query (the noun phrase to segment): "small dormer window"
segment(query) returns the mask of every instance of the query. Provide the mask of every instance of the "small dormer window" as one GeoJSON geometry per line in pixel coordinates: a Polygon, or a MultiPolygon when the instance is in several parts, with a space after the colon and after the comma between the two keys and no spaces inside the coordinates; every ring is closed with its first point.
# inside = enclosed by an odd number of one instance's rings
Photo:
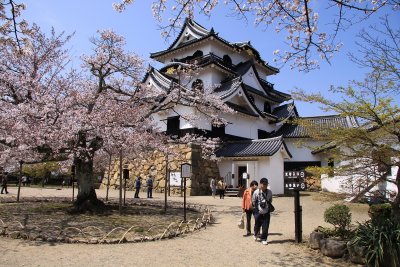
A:
{"type": "Polygon", "coordinates": [[[203,91],[204,87],[203,82],[201,79],[196,79],[192,84],[192,89],[194,90],[203,91]]]}
{"type": "Polygon", "coordinates": [[[192,57],[195,58],[203,56],[203,52],[204,51],[198,50],[195,52],[194,53],[192,57]]]}
{"type": "Polygon", "coordinates": [[[269,113],[270,115],[271,111],[271,107],[270,103],[266,102],[264,102],[264,112],[269,113]]]}
{"type": "Polygon", "coordinates": [[[223,58],[223,62],[228,65],[232,65],[232,60],[229,55],[224,55],[223,58]]]}

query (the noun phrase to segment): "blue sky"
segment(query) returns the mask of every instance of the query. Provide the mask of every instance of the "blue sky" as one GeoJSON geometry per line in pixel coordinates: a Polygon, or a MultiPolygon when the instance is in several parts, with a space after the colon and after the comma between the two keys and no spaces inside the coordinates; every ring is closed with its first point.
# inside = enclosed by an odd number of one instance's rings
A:
{"type": "MultiPolygon", "coordinates": [[[[151,1],[137,1],[123,13],[117,13],[112,7],[112,3],[118,0],[23,0],[27,5],[27,10],[22,14],[28,21],[37,23],[45,31],[49,31],[53,26],[58,33],[62,31],[69,33],[76,32],[69,45],[74,56],[79,57],[82,53],[90,54],[90,37],[95,36],[98,29],[113,29],[119,34],[126,38],[128,50],[134,52],[149,61],[150,65],[157,65],[148,58],[150,53],[165,49],[173,39],[167,42],[161,37],[156,20],[151,16],[151,1]]],[[[340,40],[345,44],[340,53],[335,55],[331,65],[322,62],[320,69],[305,73],[290,69],[289,64],[280,69],[280,73],[274,76],[268,77],[269,81],[275,84],[275,88],[286,93],[300,87],[308,92],[321,92],[326,95],[330,86],[347,85],[349,80],[356,79],[362,79],[366,70],[361,69],[350,61],[347,56],[347,52],[356,52],[355,41],[355,36],[361,28],[366,28],[371,24],[377,23],[377,15],[370,19],[340,34],[340,40]]],[[[208,29],[212,27],[225,39],[232,42],[245,41],[251,41],[252,45],[259,51],[264,60],[274,66],[278,66],[273,61],[273,51],[277,49],[283,50],[284,36],[276,34],[273,28],[266,30],[256,28],[250,19],[248,23],[225,15],[230,12],[221,7],[209,18],[202,16],[196,17],[196,21],[208,29]]],[[[296,105],[301,116],[314,116],[325,114],[316,105],[296,101],[296,105]]],[[[400,22],[399,14],[393,14],[390,19],[400,22]]],[[[331,11],[319,10],[320,17],[331,11]]],[[[164,19],[168,18],[168,13],[164,13],[164,19]]],[[[76,61],[77,66],[80,61],[76,61]]]]}

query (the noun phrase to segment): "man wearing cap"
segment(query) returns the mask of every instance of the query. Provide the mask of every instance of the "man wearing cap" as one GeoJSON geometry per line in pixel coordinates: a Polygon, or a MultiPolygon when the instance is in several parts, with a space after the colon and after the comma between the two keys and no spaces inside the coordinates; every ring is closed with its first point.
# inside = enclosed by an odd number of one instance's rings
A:
{"type": "Polygon", "coordinates": [[[252,199],[254,210],[253,209],[255,219],[254,234],[254,238],[257,242],[257,237],[260,231],[262,226],[262,230],[260,238],[263,245],[268,245],[267,239],[268,235],[268,231],[270,222],[270,212],[268,202],[272,204],[272,191],[268,189],[268,178],[261,178],[260,183],[260,187],[256,190],[254,192],[252,199]]]}

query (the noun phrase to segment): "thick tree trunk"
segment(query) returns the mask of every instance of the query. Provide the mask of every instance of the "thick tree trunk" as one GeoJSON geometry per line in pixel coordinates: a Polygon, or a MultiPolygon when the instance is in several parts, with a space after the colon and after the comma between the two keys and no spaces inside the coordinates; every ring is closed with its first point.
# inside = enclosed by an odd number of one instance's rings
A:
{"type": "Polygon", "coordinates": [[[94,212],[100,212],[104,211],[105,206],[103,202],[97,199],[97,196],[94,188],[93,169],[93,159],[87,159],[75,158],[74,162],[76,167],[76,175],[79,185],[79,190],[76,201],[75,200],[74,205],[75,211],[80,212],[87,212],[85,211],[94,212]]]}

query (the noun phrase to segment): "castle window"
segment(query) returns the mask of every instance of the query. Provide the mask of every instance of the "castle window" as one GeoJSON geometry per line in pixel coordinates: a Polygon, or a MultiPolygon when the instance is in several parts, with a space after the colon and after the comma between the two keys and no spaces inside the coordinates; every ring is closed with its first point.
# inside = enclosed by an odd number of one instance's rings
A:
{"type": "Polygon", "coordinates": [[[258,129],[258,139],[264,139],[268,138],[269,133],[266,131],[258,129]]]}
{"type": "Polygon", "coordinates": [[[264,102],[264,110],[263,111],[270,114],[271,112],[271,107],[270,103],[266,102],[264,102]]]}
{"type": "Polygon", "coordinates": [[[229,55],[224,55],[223,58],[223,62],[227,64],[228,65],[232,65],[232,60],[229,55]]]}
{"type": "Polygon", "coordinates": [[[223,125],[217,125],[219,126],[213,125],[212,124],[211,136],[215,138],[220,137],[220,138],[224,136],[225,134],[225,125],[221,124],[223,125]]]}
{"type": "Polygon", "coordinates": [[[203,82],[201,79],[196,79],[192,84],[192,89],[195,90],[203,91],[204,87],[203,82]]]}
{"type": "Polygon", "coordinates": [[[168,117],[167,120],[167,129],[166,133],[169,135],[179,135],[180,125],[180,118],[179,116],[176,116],[172,117],[168,117]]]}
{"type": "Polygon", "coordinates": [[[200,50],[195,51],[197,52],[193,52],[195,53],[191,56],[194,58],[200,57],[203,56],[203,52],[200,50]]]}

